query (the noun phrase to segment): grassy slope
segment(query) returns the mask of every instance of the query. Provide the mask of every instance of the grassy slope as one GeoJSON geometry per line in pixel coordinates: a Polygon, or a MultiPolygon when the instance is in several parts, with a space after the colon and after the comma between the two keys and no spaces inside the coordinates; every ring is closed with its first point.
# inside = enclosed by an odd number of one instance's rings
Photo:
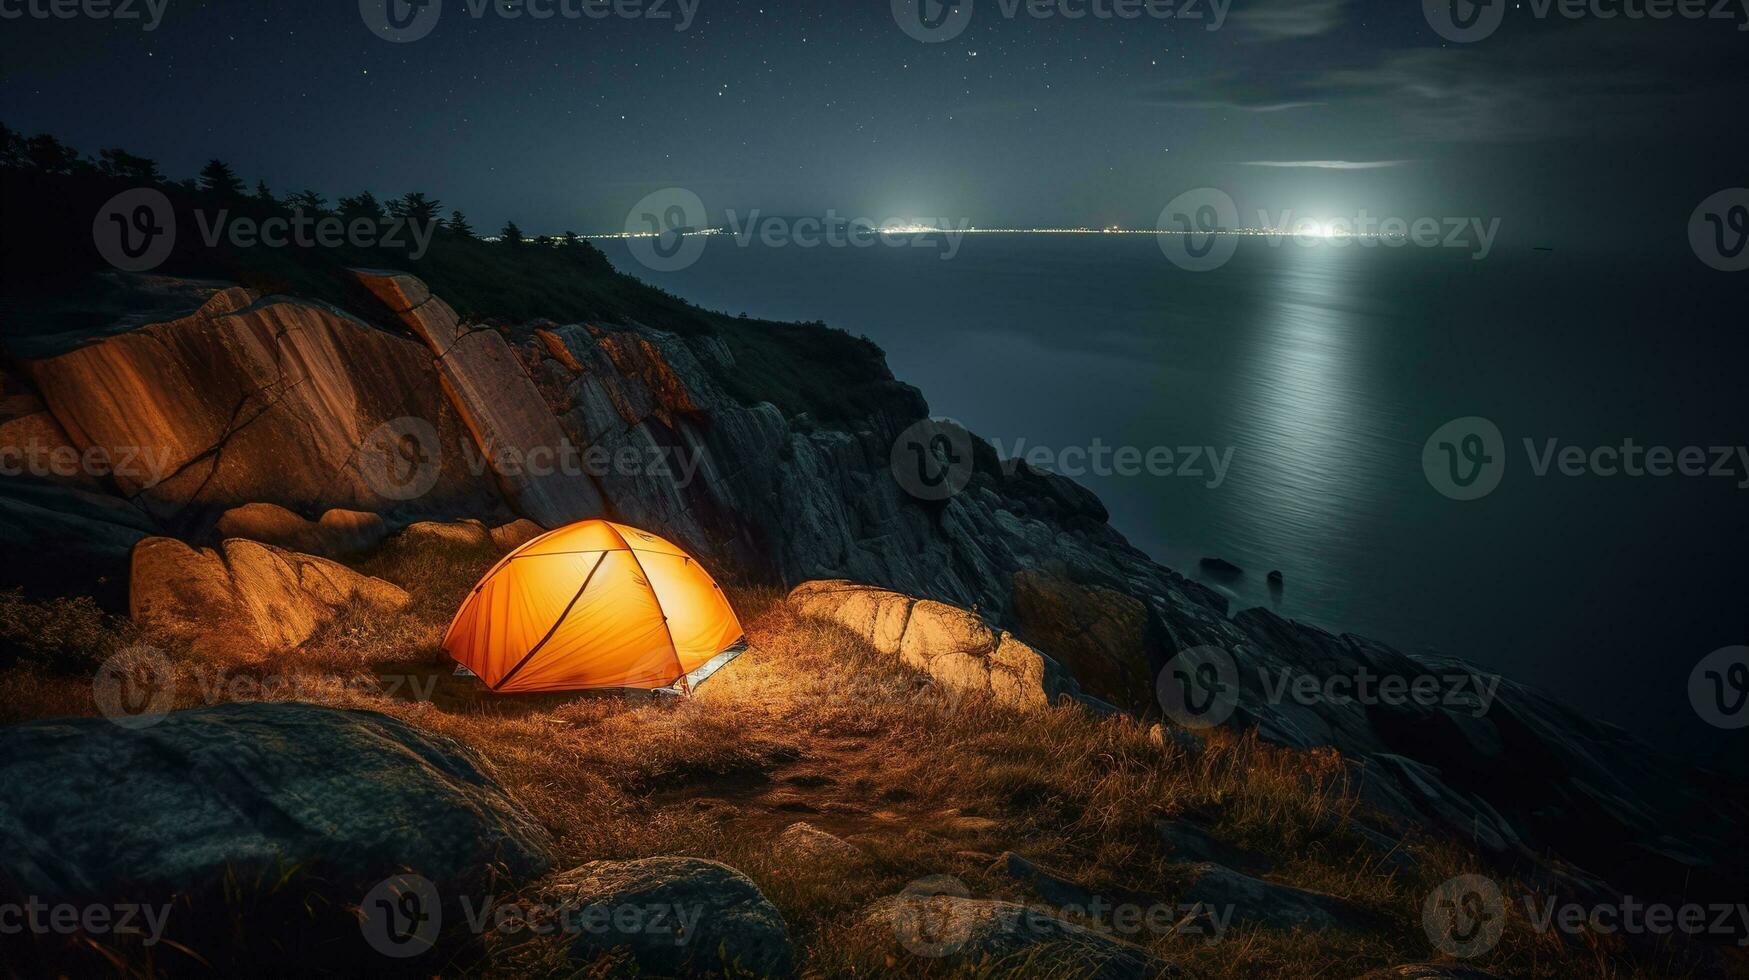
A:
{"type": "MultiPolygon", "coordinates": [[[[451,611],[495,554],[390,546],[361,567],[410,588],[417,601],[407,614],[382,621],[348,613],[297,653],[259,664],[203,664],[165,643],[181,674],[180,706],[196,705],[216,674],[263,678],[273,696],[382,711],[477,748],[502,784],[554,832],[562,868],[597,859],[679,854],[722,860],[753,878],[789,920],[809,976],[944,976],[942,965],[903,954],[888,931],[861,924],[859,910],[927,874],[957,875],[974,895],[1040,902],[1021,886],[986,871],[996,853],[1012,849],[1107,894],[1134,892],[1170,899],[1184,880],[1152,829],[1156,817],[1198,814],[1223,841],[1273,857],[1273,879],[1346,897],[1381,918],[1382,930],[1364,935],[1236,930],[1215,946],[1195,937],[1141,934],[1134,939],[1207,977],[1353,976],[1370,968],[1431,958],[1419,921],[1422,896],[1448,876],[1482,868],[1474,855],[1449,843],[1414,841],[1415,873],[1395,871],[1347,827],[1355,806],[1334,753],[1296,753],[1218,731],[1198,756],[1154,745],[1134,722],[1092,719],[1075,710],[1020,715],[975,698],[955,698],[835,626],[798,619],[773,592],[736,595],[753,649],[687,701],[676,703],[606,696],[490,697],[474,681],[452,677],[437,645],[451,611]],[[856,843],[864,858],[803,862],[772,853],[771,838],[799,819],[856,843]],[[429,704],[382,692],[379,678],[413,677],[438,686],[429,704]]],[[[120,643],[151,640],[74,603],[35,605],[0,600],[0,647],[23,652],[24,662],[0,673],[0,721],[64,714],[94,714],[87,671],[54,671],[45,664],[96,661],[120,643]]],[[[1652,962],[1535,935],[1519,910],[1505,942],[1477,966],[1513,976],[1683,976],[1690,971],[1675,955],[1652,962]]],[[[274,956],[237,907],[271,902],[232,898],[174,921],[191,930],[176,937],[216,967],[246,969],[274,956]]],[[[451,950],[451,971],[470,974],[565,975],[557,946],[522,936],[490,935],[451,950]]],[[[358,945],[348,923],[332,939],[358,945]]],[[[188,966],[160,949],[159,966],[188,966]]],[[[317,905],[304,897],[291,921],[317,905]]],[[[291,929],[276,906],[273,929],[291,929]]]]}

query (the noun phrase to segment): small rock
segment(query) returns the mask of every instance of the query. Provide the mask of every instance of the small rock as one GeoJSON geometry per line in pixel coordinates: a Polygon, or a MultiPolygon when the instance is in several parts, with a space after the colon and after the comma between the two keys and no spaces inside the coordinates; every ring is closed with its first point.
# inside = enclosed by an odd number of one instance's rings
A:
{"type": "Polygon", "coordinates": [[[373,547],[387,535],[387,526],[380,516],[362,512],[336,509],[325,512],[318,521],[312,522],[285,508],[269,503],[254,503],[227,510],[215,527],[223,538],[243,538],[304,554],[334,557],[359,553],[373,547]]]}
{"type": "Polygon", "coordinates": [[[470,519],[456,522],[421,521],[407,526],[397,536],[397,540],[405,544],[422,546],[429,545],[476,548],[492,548],[495,544],[492,532],[480,521],[470,519]]]}
{"type": "Polygon", "coordinates": [[[1188,820],[1157,820],[1155,826],[1168,850],[1168,856],[1175,861],[1189,863],[1209,863],[1256,871],[1266,870],[1271,864],[1264,856],[1220,842],[1208,834],[1205,829],[1188,820]]]}
{"type": "Polygon", "coordinates": [[[1267,575],[1267,580],[1272,586],[1281,587],[1284,583],[1284,574],[1279,570],[1271,570],[1267,575]]]}
{"type": "Polygon", "coordinates": [[[976,969],[1001,960],[1025,964],[1028,975],[1069,976],[1091,980],[1147,980],[1185,975],[1179,968],[1130,943],[1115,939],[1039,910],[1011,902],[979,899],[937,890],[934,881],[948,881],[948,892],[964,889],[953,879],[944,877],[915,883],[902,894],[878,901],[866,912],[867,921],[893,936],[894,956],[902,961],[941,963],[951,971],[976,969]]]}
{"type": "Polygon", "coordinates": [[[790,975],[795,958],[785,920],[749,878],[720,863],[688,857],[656,857],[629,861],[595,861],[557,875],[543,889],[553,901],[573,910],[580,923],[590,923],[592,914],[600,916],[605,929],[576,929],[571,954],[581,960],[593,960],[608,949],[625,948],[643,972],[665,976],[724,974],[732,976],[778,977],[790,975]],[[612,912],[632,908],[643,910],[664,909],[669,913],[661,920],[640,917],[637,929],[624,929],[612,912]]]}
{"type": "Polygon", "coordinates": [[[1232,915],[1232,925],[1253,924],[1283,930],[1299,927],[1321,930],[1371,926],[1371,916],[1352,904],[1333,896],[1269,882],[1240,873],[1220,864],[1206,863],[1198,866],[1196,880],[1183,894],[1183,902],[1197,902],[1232,915]]]}
{"type": "Polygon", "coordinates": [[[1213,576],[1224,578],[1235,578],[1244,574],[1242,568],[1224,559],[1217,557],[1203,557],[1198,564],[1201,570],[1213,576]]]}
{"type": "Polygon", "coordinates": [[[857,861],[866,857],[860,849],[839,837],[821,830],[806,822],[795,822],[777,836],[777,846],[791,855],[809,860],[857,861]]]}
{"type": "Polygon", "coordinates": [[[1008,877],[1024,884],[1048,903],[1059,906],[1089,907],[1096,895],[1093,891],[1061,874],[1037,864],[1009,850],[1002,854],[988,870],[991,874],[1008,877]]]}
{"type": "Polygon", "coordinates": [[[1200,753],[1204,747],[1204,742],[1201,736],[1194,732],[1174,725],[1169,727],[1156,723],[1148,729],[1147,736],[1152,744],[1163,749],[1166,745],[1168,738],[1180,750],[1188,754],[1200,753]]]}
{"type": "Polygon", "coordinates": [[[491,541],[500,551],[510,552],[546,533],[546,529],[532,521],[525,519],[519,520],[491,529],[490,534],[491,541]]]}
{"type": "Polygon", "coordinates": [[[1367,973],[1355,980],[1499,980],[1496,974],[1465,967],[1435,964],[1411,964],[1385,968],[1367,973]]]}

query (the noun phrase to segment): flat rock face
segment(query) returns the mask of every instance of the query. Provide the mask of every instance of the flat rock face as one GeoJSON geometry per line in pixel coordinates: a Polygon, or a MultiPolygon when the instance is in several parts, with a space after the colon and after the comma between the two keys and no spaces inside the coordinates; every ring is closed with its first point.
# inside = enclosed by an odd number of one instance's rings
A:
{"type": "Polygon", "coordinates": [[[1095,980],[1146,980],[1187,975],[1176,966],[1153,956],[1140,947],[1079,926],[1041,910],[1011,902],[971,898],[954,894],[907,893],[877,902],[866,914],[871,926],[891,932],[898,955],[912,954],[929,957],[952,969],[974,968],[986,962],[1009,961],[1041,976],[1071,976],[1095,980]]]}
{"type": "Polygon", "coordinates": [[[912,599],[896,593],[839,580],[803,583],[790,593],[788,601],[804,615],[831,620],[855,632],[883,652],[895,654],[906,663],[925,672],[953,690],[986,692],[1000,701],[1023,708],[1048,708],[1063,699],[1082,700],[1078,684],[1054,661],[1006,633],[997,633],[974,613],[938,602],[912,599]]]}
{"type": "Polygon", "coordinates": [[[451,408],[427,350],[415,341],[390,335],[322,304],[281,297],[261,299],[244,289],[220,288],[192,315],[130,328],[57,356],[23,362],[34,389],[77,447],[100,449],[116,462],[108,481],[121,495],[132,498],[161,521],[180,522],[250,503],[270,503],[313,514],[335,508],[384,513],[415,506],[424,513],[494,513],[503,507],[489,475],[473,475],[459,446],[468,436],[460,416],[451,408]],[[380,428],[403,419],[419,419],[418,438],[409,443],[380,428]]]}
{"type": "Polygon", "coordinates": [[[0,728],[0,834],[9,844],[0,853],[0,875],[30,894],[68,896],[125,894],[128,883],[181,887],[218,881],[229,866],[245,874],[273,867],[276,861],[304,866],[355,902],[380,880],[403,869],[458,887],[484,887],[495,865],[517,880],[538,876],[550,866],[550,838],[479,767],[470,752],[448,738],[428,735],[384,715],[294,703],[252,703],[173,712],[151,727],[131,731],[100,718],[32,722],[0,728]]]}
{"type": "Polygon", "coordinates": [[[570,442],[567,435],[545,403],[508,343],[495,330],[466,328],[449,305],[431,295],[422,282],[410,276],[361,270],[354,274],[431,347],[446,389],[486,460],[504,460],[494,467],[506,495],[524,516],[553,527],[605,513],[604,501],[588,475],[564,473],[553,455],[570,442]]]}
{"type": "Polygon", "coordinates": [[[549,898],[578,918],[572,955],[590,961],[608,950],[626,949],[643,972],[665,976],[717,975],[769,977],[790,976],[795,958],[784,919],[748,877],[720,863],[693,858],[660,857],[620,862],[592,862],[555,876],[544,888],[549,898]],[[639,928],[619,928],[610,924],[613,912],[636,909],[639,928]],[[597,929],[588,928],[593,916],[604,914],[610,925],[597,929]]]}
{"type": "Polygon", "coordinates": [[[135,546],[130,577],[130,613],[135,621],[194,641],[197,652],[247,657],[294,647],[308,639],[354,597],[385,613],[405,609],[412,597],[394,584],[359,574],[335,562],[242,539],[227,539],[220,550],[195,549],[173,538],[147,538],[135,546]]]}

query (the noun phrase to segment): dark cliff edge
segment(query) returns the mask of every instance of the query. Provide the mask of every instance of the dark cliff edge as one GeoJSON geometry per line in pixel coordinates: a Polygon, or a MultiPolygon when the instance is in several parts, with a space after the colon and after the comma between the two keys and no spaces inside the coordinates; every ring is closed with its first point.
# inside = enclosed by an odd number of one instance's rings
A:
{"type": "MultiPolygon", "coordinates": [[[[428,518],[532,519],[544,524],[604,515],[658,531],[696,552],[731,580],[787,586],[814,579],[847,579],[972,608],[1063,662],[1090,693],[1143,715],[1159,713],[1153,679],[1177,652],[1216,647],[1237,666],[1235,724],[1292,747],[1333,746],[1354,763],[1362,795],[1386,830],[1424,829],[1460,838],[1561,891],[1686,901],[1737,901],[1748,853],[1743,789],[1723,776],[1689,768],[1537,691],[1504,680],[1486,711],[1466,700],[1425,707],[1271,701],[1265,675],[1438,677],[1467,666],[1412,658],[1375,641],[1286,621],[1264,610],[1229,611],[1225,599],[1130,547],[1092,494],[1068,480],[1003,463],[974,436],[965,489],[939,502],[911,496],[893,476],[894,444],[929,412],[921,392],[893,378],[875,345],[817,325],[775,324],[708,313],[616,273],[588,245],[510,247],[451,241],[413,265],[372,254],[179,255],[151,277],[99,272],[73,236],[56,268],[12,240],[0,372],[0,444],[45,462],[0,479],[0,542],[31,560],[0,563],[0,586],[45,595],[88,594],[120,607],[132,545],[149,534],[213,544],[224,512],[249,504],[274,503],[312,520],[333,509],[380,513],[392,526],[428,518]],[[108,460],[105,472],[53,466],[53,451],[108,460]]],[[[101,201],[109,188],[96,181],[83,195],[101,201]]],[[[42,192],[10,184],[7,199],[42,192]]],[[[56,200],[70,215],[89,202],[56,200]]]]}

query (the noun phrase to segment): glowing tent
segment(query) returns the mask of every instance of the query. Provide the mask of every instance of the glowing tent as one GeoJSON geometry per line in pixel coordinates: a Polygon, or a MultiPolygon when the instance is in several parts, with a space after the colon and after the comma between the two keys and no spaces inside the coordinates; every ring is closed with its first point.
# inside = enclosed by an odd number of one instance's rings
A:
{"type": "Polygon", "coordinates": [[[741,627],[723,592],[697,560],[661,537],[604,520],[589,520],[546,533],[512,552],[487,573],[466,599],[444,638],[444,649],[497,692],[523,692],[609,688],[653,689],[695,684],[734,655],[724,653],[742,637],[741,627]]]}

